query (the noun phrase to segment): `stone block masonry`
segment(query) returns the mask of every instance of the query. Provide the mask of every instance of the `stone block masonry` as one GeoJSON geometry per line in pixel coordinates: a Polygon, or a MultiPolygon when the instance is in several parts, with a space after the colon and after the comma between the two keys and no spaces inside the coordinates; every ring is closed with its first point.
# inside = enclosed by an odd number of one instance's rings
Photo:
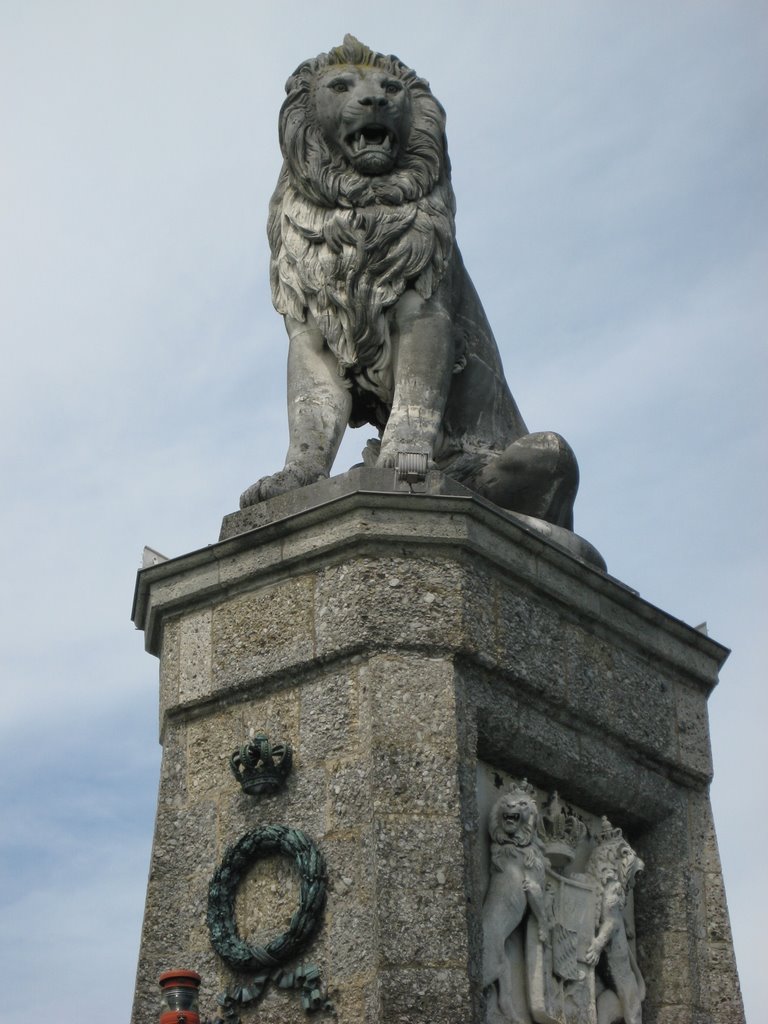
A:
{"type": "MultiPolygon", "coordinates": [[[[347,474],[227,517],[219,543],[143,570],[138,577],[133,618],[160,663],[160,734],[163,752],[158,810],[132,1021],[147,1024],[157,1019],[159,973],[178,966],[200,972],[202,1014],[217,1015],[216,994],[248,978],[235,975],[213,950],[206,920],[208,885],[226,850],[247,831],[274,823],[300,829],[316,842],[327,862],[328,896],[321,928],[301,958],[318,966],[341,1024],[451,1024],[486,1021],[481,920],[488,874],[485,809],[478,797],[477,762],[561,795],[622,829],[646,865],[635,890],[636,956],[646,982],[644,1024],[737,1024],[743,1017],[708,793],[712,773],[706,703],[727,650],[646,602],[634,592],[538,535],[516,517],[434,474],[420,494],[395,489],[393,473],[382,470],[347,474]],[[293,745],[293,768],[283,789],[257,800],[241,791],[229,769],[230,754],[251,736],[264,733],[293,745]]],[[[239,884],[234,907],[240,936],[262,945],[286,930],[299,902],[299,881],[290,860],[274,855],[256,863],[239,884]]],[[[297,992],[268,984],[258,1004],[242,1008],[243,1022],[291,1024],[308,1019],[297,992]]]]}

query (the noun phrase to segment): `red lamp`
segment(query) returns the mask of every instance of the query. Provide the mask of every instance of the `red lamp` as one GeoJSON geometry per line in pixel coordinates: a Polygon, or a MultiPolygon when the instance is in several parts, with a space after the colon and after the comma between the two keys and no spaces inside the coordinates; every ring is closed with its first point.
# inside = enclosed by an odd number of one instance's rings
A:
{"type": "Polygon", "coordinates": [[[201,978],[198,973],[188,970],[171,970],[160,974],[159,984],[162,989],[159,1024],[200,1024],[198,994],[201,978]]]}

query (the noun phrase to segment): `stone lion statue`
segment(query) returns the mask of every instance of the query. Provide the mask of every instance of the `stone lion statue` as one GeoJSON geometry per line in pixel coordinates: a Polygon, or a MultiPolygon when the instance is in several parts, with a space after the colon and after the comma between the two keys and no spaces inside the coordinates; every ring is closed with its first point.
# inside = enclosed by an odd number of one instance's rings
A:
{"type": "Polygon", "coordinates": [[[551,940],[551,912],[544,889],[547,861],[541,850],[537,836],[538,812],[532,788],[524,781],[500,797],[492,808],[489,818],[489,832],[491,839],[491,873],[483,908],[483,986],[486,990],[487,1021],[494,1022],[499,1020],[515,1022],[529,1020],[525,1003],[525,985],[522,974],[523,955],[520,935],[516,933],[529,909],[536,921],[539,941],[548,945],[551,940]]]}
{"type": "Polygon", "coordinates": [[[380,434],[363,452],[366,464],[391,468],[403,452],[426,455],[428,463],[501,506],[570,530],[579,471],[571,447],[556,433],[529,433],[505,380],[496,343],[455,241],[454,202],[445,137],[445,113],[425,81],[395,57],[378,54],[348,35],[341,46],[301,64],[288,80],[279,124],[284,164],[269,208],[272,302],[284,318],[289,338],[288,373],[289,446],[284,469],[255,483],[241,496],[241,508],[328,476],[346,425],[371,424],[380,434]]]}
{"type": "Polygon", "coordinates": [[[645,984],[629,942],[625,914],[628,893],[634,886],[638,873],[644,869],[644,863],[623,836],[621,829],[611,827],[610,822],[604,817],[603,828],[586,868],[587,874],[594,878],[602,894],[600,906],[598,930],[586,953],[586,962],[596,966],[604,955],[608,986],[597,995],[597,1024],[642,1024],[642,1002],[645,997],[645,984]]]}

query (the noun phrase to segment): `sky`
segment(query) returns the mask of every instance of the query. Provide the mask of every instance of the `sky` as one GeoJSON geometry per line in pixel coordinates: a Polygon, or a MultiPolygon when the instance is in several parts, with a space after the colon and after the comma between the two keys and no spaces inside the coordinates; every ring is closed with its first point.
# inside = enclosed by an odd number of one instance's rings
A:
{"type": "MultiPolygon", "coordinates": [[[[211,543],[246,485],[281,466],[287,441],[284,384],[286,342],[269,297],[265,210],[280,167],[276,125],[285,79],[300,61],[339,43],[348,30],[379,51],[395,53],[427,78],[447,111],[459,244],[496,334],[511,387],[531,430],[554,429],[569,438],[582,468],[575,528],[601,550],[612,573],[654,604],[733,648],[709,704],[715,773],[712,797],[747,1015],[756,1024],[768,1000],[763,928],[755,907],[768,905],[763,852],[768,844],[766,722],[766,328],[768,324],[768,5],[744,0],[434,2],[386,4],[175,0],[2,0],[0,10],[0,330],[3,343],[0,536],[4,568],[0,622],[0,959],[12,984],[1,1000],[3,1024],[27,1024],[31,990],[37,1017],[95,1022],[129,1019],[158,784],[157,663],[129,621],[135,576],[144,544],[172,557],[211,543]]],[[[336,463],[340,472],[356,461],[368,433],[351,432],[336,463]]]]}

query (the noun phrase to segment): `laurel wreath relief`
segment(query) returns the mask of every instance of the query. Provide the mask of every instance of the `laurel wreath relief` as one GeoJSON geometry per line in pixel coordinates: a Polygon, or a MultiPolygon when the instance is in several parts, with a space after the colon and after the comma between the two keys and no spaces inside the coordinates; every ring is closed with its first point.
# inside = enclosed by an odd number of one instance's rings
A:
{"type": "Polygon", "coordinates": [[[301,830],[279,825],[267,825],[247,832],[227,850],[209,885],[207,920],[212,946],[231,969],[241,972],[256,971],[256,975],[247,984],[234,987],[219,998],[227,1022],[237,1021],[237,1005],[260,998],[270,980],[282,988],[297,988],[301,990],[302,1005],[308,1012],[329,1007],[321,986],[319,969],[306,963],[288,971],[281,966],[306,946],[321,924],[327,893],[326,868],[323,856],[312,840],[301,830]],[[274,853],[292,858],[300,876],[299,906],[292,916],[288,929],[264,946],[247,944],[238,933],[235,915],[235,897],[242,878],[257,861],[274,853]]]}

